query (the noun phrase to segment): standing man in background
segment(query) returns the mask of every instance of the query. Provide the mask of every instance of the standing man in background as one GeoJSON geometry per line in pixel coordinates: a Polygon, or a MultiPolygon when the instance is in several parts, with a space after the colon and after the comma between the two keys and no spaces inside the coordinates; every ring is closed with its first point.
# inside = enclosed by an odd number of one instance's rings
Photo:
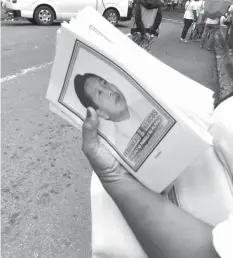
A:
{"type": "Polygon", "coordinates": [[[186,41],[186,36],[193,22],[197,20],[197,3],[196,5],[197,0],[188,0],[185,5],[184,22],[184,26],[182,32],[180,41],[184,43],[188,43],[187,39],[186,41]]]}
{"type": "Polygon", "coordinates": [[[172,10],[175,11],[175,7],[176,8],[178,4],[178,0],[173,0],[172,5],[172,10]]]}
{"type": "Polygon", "coordinates": [[[208,34],[210,35],[208,49],[209,51],[213,51],[214,50],[215,38],[216,33],[219,28],[220,21],[220,17],[218,17],[214,19],[207,18],[205,25],[204,31],[202,36],[201,41],[200,48],[203,48],[207,38],[208,34]]]}
{"type": "Polygon", "coordinates": [[[159,35],[159,27],[162,20],[162,4],[161,0],[136,0],[135,6],[134,9],[134,19],[133,24],[131,30],[132,40],[148,52],[150,52],[154,37],[159,35]]]}
{"type": "Polygon", "coordinates": [[[190,40],[193,40],[200,39],[203,33],[206,19],[204,13],[204,6],[205,0],[200,0],[196,2],[197,6],[197,11],[196,9],[197,16],[197,20],[194,24],[194,28],[193,28],[190,36],[190,40]]]}
{"type": "Polygon", "coordinates": [[[198,28],[197,27],[198,34],[198,38],[201,38],[202,34],[203,34],[206,20],[205,12],[204,10],[205,0],[200,0],[200,1],[201,2],[200,9],[197,22],[198,28]]]}
{"type": "Polygon", "coordinates": [[[172,1],[171,0],[167,0],[166,8],[165,11],[170,11],[172,3],[172,1]]]}

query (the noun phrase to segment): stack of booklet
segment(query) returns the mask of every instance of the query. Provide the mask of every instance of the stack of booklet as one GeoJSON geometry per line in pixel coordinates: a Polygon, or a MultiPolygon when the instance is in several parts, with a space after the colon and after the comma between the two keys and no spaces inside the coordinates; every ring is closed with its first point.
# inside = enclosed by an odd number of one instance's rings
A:
{"type": "MultiPolygon", "coordinates": [[[[56,53],[48,89],[47,96],[51,110],[80,130],[85,117],[87,107],[93,107],[96,111],[100,120],[98,132],[100,140],[105,144],[120,163],[142,183],[153,191],[160,192],[170,185],[178,176],[212,145],[212,139],[207,131],[206,119],[201,114],[206,114],[205,110],[198,110],[198,101],[192,93],[191,89],[203,87],[167,66],[139,47],[124,34],[112,25],[93,9],[89,7],[79,12],[76,17],[68,23],[63,23],[57,34],[56,53]],[[180,91],[180,98],[174,98],[174,93],[180,91]]],[[[202,91],[204,97],[208,95],[209,100],[209,92],[204,89],[202,91]]]]}

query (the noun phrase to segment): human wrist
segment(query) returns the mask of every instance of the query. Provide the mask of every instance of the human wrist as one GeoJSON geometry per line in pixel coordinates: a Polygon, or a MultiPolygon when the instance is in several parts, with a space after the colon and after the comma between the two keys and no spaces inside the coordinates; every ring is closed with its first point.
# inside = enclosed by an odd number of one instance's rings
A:
{"type": "Polygon", "coordinates": [[[102,184],[105,189],[110,195],[114,192],[123,192],[128,191],[128,187],[130,186],[131,187],[134,185],[140,184],[135,177],[134,177],[129,173],[126,171],[124,167],[120,166],[118,171],[115,172],[114,175],[109,176],[111,177],[99,177],[100,180],[102,184]]]}
{"type": "Polygon", "coordinates": [[[116,161],[116,165],[111,168],[106,169],[108,170],[100,171],[95,171],[100,180],[103,185],[107,184],[113,184],[119,182],[125,181],[126,180],[130,180],[134,179],[132,175],[120,164],[117,162],[116,161]]]}

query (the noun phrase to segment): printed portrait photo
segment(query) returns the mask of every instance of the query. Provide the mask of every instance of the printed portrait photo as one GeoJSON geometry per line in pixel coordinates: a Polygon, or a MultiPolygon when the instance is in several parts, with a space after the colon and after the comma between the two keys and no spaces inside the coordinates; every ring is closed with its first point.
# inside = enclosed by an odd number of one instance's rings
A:
{"type": "Polygon", "coordinates": [[[91,106],[99,116],[99,134],[118,154],[132,169],[136,172],[157,145],[176,121],[132,79],[129,75],[118,66],[102,55],[77,41],[74,47],[73,55],[72,55],[61,95],[59,99],[59,102],[84,121],[86,114],[86,109],[91,106]]]}

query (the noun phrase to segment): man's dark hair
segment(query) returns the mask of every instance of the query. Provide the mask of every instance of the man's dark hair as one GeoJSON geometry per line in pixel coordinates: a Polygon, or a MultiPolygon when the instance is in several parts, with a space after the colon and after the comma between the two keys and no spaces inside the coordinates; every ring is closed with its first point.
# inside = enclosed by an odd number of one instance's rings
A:
{"type": "Polygon", "coordinates": [[[80,101],[85,108],[91,107],[95,109],[99,108],[97,106],[89,96],[88,97],[85,91],[85,87],[86,80],[92,77],[96,77],[96,75],[95,74],[87,73],[83,75],[76,75],[74,79],[74,85],[75,91],[80,101]]]}

